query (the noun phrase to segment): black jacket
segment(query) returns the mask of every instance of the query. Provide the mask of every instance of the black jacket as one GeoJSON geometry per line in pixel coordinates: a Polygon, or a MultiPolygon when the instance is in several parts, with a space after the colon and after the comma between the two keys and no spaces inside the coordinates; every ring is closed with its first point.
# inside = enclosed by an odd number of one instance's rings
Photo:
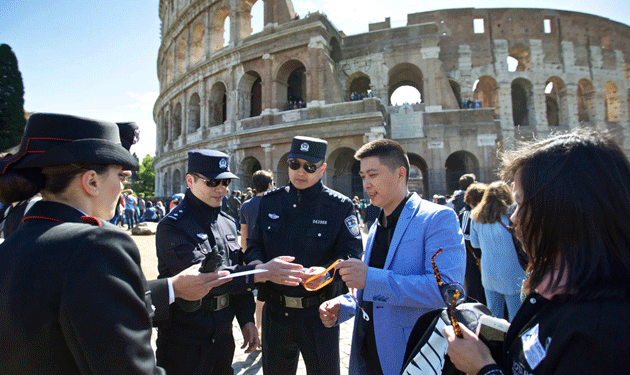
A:
{"type": "MultiPolygon", "coordinates": [[[[215,244],[224,255],[222,270],[237,272],[251,269],[255,266],[243,266],[242,253],[233,219],[219,208],[212,208],[195,197],[188,189],[184,198],[158,225],[156,235],[156,243],[158,262],[159,279],[170,277],[193,265],[201,262],[215,244]]],[[[211,340],[217,327],[215,321],[223,327],[230,326],[235,315],[241,327],[250,322],[254,322],[255,303],[252,291],[255,287],[253,275],[235,278],[229,282],[211,290],[204,300],[209,300],[218,295],[230,293],[230,306],[218,312],[203,311],[187,312],[180,309],[176,303],[171,305],[169,319],[159,323],[160,334],[180,342],[201,344],[211,340]]]]}
{"type": "MultiPolygon", "coordinates": [[[[362,240],[357,220],[351,200],[337,192],[325,187],[320,181],[311,187],[300,191],[291,185],[267,192],[260,201],[256,235],[247,241],[246,262],[248,263],[254,260],[265,262],[282,255],[295,256],[294,262],[300,264],[306,268],[313,266],[327,267],[337,259],[360,258],[362,253],[362,240]]],[[[301,297],[321,293],[306,291],[302,285],[295,287],[269,283],[277,292],[289,296],[301,297]]],[[[343,283],[338,276],[326,289],[334,289],[334,284],[343,283]]]]}
{"type": "Polygon", "coordinates": [[[111,224],[92,217],[82,216],[81,212],[64,204],[40,201],[32,207],[20,228],[0,246],[0,374],[149,374],[164,373],[156,365],[150,342],[151,330],[151,299],[140,266],[140,254],[134,242],[128,235],[111,224]]]}
{"type": "MultiPolygon", "coordinates": [[[[595,300],[578,300],[570,297],[565,301],[555,299],[550,301],[534,292],[526,297],[506,335],[504,363],[501,367],[504,374],[622,374],[627,373],[630,366],[630,314],[630,300],[607,298],[595,300]],[[543,354],[544,358],[536,366],[535,351],[543,354]]],[[[487,366],[479,374],[489,374],[492,369],[500,366],[487,366]]]]}

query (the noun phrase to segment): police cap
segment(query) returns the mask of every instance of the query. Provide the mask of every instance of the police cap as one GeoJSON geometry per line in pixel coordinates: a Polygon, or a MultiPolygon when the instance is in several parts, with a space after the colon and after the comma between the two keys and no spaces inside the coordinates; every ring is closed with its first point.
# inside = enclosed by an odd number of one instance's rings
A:
{"type": "Polygon", "coordinates": [[[194,150],[188,152],[188,174],[199,174],[208,179],[239,179],[236,175],[230,172],[229,167],[229,159],[228,155],[222,152],[214,150],[194,150]]]}
{"type": "Polygon", "coordinates": [[[290,152],[287,158],[299,158],[314,163],[316,163],[325,158],[327,147],[327,141],[321,139],[302,136],[297,136],[293,138],[290,152]]]}

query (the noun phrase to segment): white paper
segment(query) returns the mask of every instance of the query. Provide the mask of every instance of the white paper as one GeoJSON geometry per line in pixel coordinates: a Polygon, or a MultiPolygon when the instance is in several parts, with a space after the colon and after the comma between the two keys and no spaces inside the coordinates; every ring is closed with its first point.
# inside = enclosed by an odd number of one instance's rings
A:
{"type": "Polygon", "coordinates": [[[265,269],[253,269],[251,270],[234,273],[232,273],[226,276],[219,277],[218,280],[221,280],[231,278],[240,277],[252,274],[262,273],[268,271],[265,269]]]}

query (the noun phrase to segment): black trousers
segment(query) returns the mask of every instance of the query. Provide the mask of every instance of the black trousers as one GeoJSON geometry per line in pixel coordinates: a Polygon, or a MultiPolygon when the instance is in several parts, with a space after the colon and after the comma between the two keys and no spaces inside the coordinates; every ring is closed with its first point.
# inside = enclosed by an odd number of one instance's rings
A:
{"type": "Polygon", "coordinates": [[[340,375],[339,344],[339,327],[326,328],[322,323],[319,317],[318,306],[301,309],[286,308],[272,301],[266,301],[263,310],[262,338],[263,370],[264,375],[290,375],[296,373],[300,352],[305,363],[308,375],[316,375],[321,374],[340,375]]]}
{"type": "Polygon", "coordinates": [[[224,332],[214,335],[213,339],[206,344],[198,344],[182,343],[174,341],[158,336],[156,356],[158,366],[163,367],[168,375],[234,375],[232,364],[235,348],[235,344],[231,329],[229,332],[224,332]]]}

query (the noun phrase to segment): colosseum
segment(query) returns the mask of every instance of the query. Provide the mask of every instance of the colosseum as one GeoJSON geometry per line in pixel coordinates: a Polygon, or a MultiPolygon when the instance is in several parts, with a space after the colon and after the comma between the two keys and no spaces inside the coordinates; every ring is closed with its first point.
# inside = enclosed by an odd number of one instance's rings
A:
{"type": "Polygon", "coordinates": [[[369,32],[346,36],[321,12],[297,16],[290,0],[264,0],[264,29],[252,34],[252,8],[257,0],[160,0],[161,42],[157,63],[160,91],[153,113],[157,126],[156,169],[156,196],[165,196],[185,190],[187,151],[198,148],[219,149],[229,154],[232,168],[240,178],[233,186],[240,190],[251,184],[251,174],[260,168],[274,171],[278,184],[287,183],[286,158],[293,135],[320,137],[329,141],[324,184],[349,196],[363,196],[358,162],[353,159],[354,152],[367,141],[385,137],[399,141],[408,151],[411,163],[410,188],[426,196],[454,191],[460,174],[471,172],[487,183],[495,178],[498,165],[496,151],[518,139],[526,139],[580,126],[597,126],[610,129],[630,156],[630,26],[585,13],[545,9],[502,8],[498,9],[454,9],[408,14],[406,27],[391,28],[389,19],[369,25],[369,32]],[[402,86],[413,87],[421,96],[418,102],[392,106],[391,95],[402,86]]]}

